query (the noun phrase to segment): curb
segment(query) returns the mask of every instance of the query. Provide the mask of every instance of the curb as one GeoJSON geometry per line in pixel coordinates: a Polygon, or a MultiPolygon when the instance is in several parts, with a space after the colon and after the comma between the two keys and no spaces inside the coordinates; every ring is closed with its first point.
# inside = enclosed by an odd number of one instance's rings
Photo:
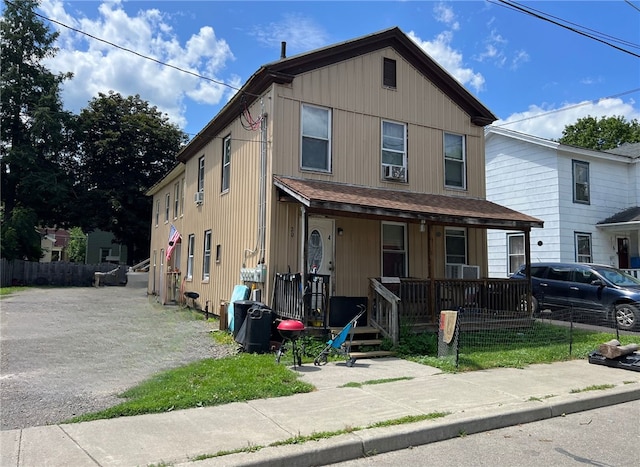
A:
{"type": "Polygon", "coordinates": [[[316,441],[308,441],[300,445],[289,445],[274,447],[267,447],[253,453],[240,453],[176,465],[184,467],[215,467],[219,466],[232,467],[266,467],[315,466],[332,464],[441,441],[458,437],[462,434],[469,435],[552,418],[565,415],[633,401],[640,400],[640,388],[617,387],[602,391],[592,391],[563,396],[571,400],[544,401],[542,406],[530,407],[500,411],[492,408],[483,413],[470,416],[464,413],[451,414],[443,419],[428,420],[410,424],[390,427],[373,428],[316,441]]]}

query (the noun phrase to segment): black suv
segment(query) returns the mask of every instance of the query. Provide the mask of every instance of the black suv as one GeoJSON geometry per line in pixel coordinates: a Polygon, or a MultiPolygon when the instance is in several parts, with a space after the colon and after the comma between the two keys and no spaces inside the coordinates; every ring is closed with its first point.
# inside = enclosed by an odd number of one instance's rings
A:
{"type": "MultiPolygon", "coordinates": [[[[577,310],[600,313],[607,320],[615,318],[618,328],[628,330],[639,326],[640,316],[640,280],[610,266],[580,263],[531,263],[533,309],[535,313],[541,308],[555,310],[572,307],[577,310]]],[[[511,278],[517,279],[526,279],[524,264],[511,278]]]]}

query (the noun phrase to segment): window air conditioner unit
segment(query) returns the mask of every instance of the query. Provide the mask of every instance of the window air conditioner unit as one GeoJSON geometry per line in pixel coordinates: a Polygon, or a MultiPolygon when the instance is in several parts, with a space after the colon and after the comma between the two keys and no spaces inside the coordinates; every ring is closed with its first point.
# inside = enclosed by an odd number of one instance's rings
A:
{"type": "Polygon", "coordinates": [[[457,264],[446,264],[446,277],[453,279],[479,279],[480,270],[479,272],[479,266],[475,265],[457,264]]]}
{"type": "Polygon", "coordinates": [[[203,203],[204,197],[204,193],[203,191],[199,191],[195,193],[194,198],[194,203],[198,205],[200,205],[203,203]]]}
{"type": "Polygon", "coordinates": [[[392,165],[384,165],[384,178],[390,180],[397,180],[406,181],[406,168],[402,166],[392,165]]]}

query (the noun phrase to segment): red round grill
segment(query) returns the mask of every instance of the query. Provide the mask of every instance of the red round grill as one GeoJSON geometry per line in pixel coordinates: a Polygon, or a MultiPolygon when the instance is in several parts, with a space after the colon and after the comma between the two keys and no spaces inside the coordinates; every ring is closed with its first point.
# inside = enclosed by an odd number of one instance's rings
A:
{"type": "Polygon", "coordinates": [[[284,339],[294,340],[304,331],[305,327],[301,321],[295,320],[289,319],[291,320],[284,320],[279,323],[277,327],[278,331],[284,339]]]}

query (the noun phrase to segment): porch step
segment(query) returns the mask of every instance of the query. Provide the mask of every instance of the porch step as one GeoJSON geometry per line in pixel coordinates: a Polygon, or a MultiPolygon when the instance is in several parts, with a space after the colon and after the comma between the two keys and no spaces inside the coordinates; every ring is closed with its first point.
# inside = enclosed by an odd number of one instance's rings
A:
{"type": "Polygon", "coordinates": [[[376,350],[378,351],[362,352],[350,352],[350,357],[357,359],[363,359],[380,357],[393,356],[396,354],[392,351],[388,351],[376,350]]]}
{"type": "Polygon", "coordinates": [[[361,346],[377,346],[381,345],[383,341],[382,339],[376,339],[354,339],[351,344],[352,347],[361,346]]]}

